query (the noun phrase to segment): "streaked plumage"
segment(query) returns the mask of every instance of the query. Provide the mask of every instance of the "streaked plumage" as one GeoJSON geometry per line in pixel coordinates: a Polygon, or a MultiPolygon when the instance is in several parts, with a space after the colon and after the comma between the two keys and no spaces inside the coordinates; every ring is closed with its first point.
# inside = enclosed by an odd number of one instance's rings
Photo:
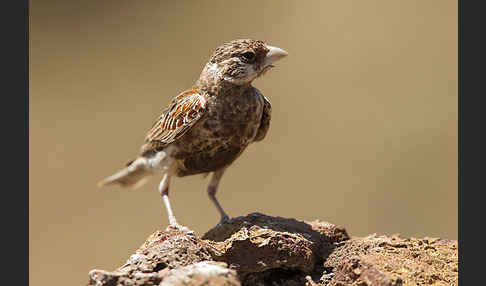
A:
{"type": "Polygon", "coordinates": [[[224,222],[228,217],[215,198],[216,190],[224,170],[242,153],[249,144],[263,139],[268,131],[271,115],[271,104],[259,91],[251,85],[252,81],[273,67],[272,63],[287,55],[285,51],[267,45],[261,41],[247,40],[235,40],[217,48],[204,68],[198,80],[192,89],[183,92],[174,98],[156,121],[148,132],[139,157],[128,163],[126,168],[100,182],[100,186],[117,183],[123,186],[138,186],[145,177],[160,172],[164,174],[159,188],[168,212],[171,225],[178,226],[169,204],[168,195],[170,177],[175,175],[180,177],[188,175],[214,173],[208,188],[208,193],[218,209],[224,222]]]}
{"type": "Polygon", "coordinates": [[[196,89],[194,89],[183,92],[173,99],[167,108],[153,125],[146,137],[146,144],[143,145],[142,150],[142,154],[162,148],[178,139],[188,131],[200,118],[204,116],[207,110],[207,100],[205,96],[200,94],[196,89]]]}

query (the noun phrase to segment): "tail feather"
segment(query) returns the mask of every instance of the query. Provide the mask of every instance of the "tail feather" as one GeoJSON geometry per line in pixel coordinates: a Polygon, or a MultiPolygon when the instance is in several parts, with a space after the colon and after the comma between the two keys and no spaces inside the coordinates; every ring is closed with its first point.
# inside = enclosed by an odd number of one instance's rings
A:
{"type": "Polygon", "coordinates": [[[145,183],[148,179],[147,177],[153,174],[153,171],[146,168],[143,163],[137,164],[138,159],[129,163],[126,167],[114,174],[98,182],[98,187],[108,186],[109,185],[118,184],[124,187],[128,187],[134,189],[138,188],[145,183]]]}

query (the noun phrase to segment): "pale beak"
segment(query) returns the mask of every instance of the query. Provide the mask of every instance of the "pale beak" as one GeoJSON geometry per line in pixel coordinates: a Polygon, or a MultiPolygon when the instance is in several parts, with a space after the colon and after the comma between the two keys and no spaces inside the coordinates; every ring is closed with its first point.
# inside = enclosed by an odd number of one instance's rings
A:
{"type": "Polygon", "coordinates": [[[268,46],[266,46],[269,50],[265,57],[264,61],[263,66],[266,67],[272,66],[273,63],[287,56],[288,54],[286,51],[280,48],[267,45],[268,46]]]}

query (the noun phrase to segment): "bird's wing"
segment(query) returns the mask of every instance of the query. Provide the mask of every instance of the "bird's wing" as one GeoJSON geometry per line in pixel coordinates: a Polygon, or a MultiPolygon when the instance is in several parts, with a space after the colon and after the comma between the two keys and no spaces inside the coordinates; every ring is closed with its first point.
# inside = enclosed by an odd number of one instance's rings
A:
{"type": "Polygon", "coordinates": [[[207,102],[205,97],[196,90],[192,89],[183,92],[174,98],[169,105],[163,112],[150,129],[145,139],[145,143],[142,147],[142,153],[163,147],[175,141],[183,135],[200,119],[204,116],[207,110],[207,102]]]}
{"type": "Polygon", "coordinates": [[[268,130],[270,126],[271,112],[272,108],[270,103],[268,99],[259,92],[259,93],[263,99],[264,106],[263,107],[262,117],[261,119],[259,128],[255,137],[254,141],[260,141],[264,139],[268,130]]]}

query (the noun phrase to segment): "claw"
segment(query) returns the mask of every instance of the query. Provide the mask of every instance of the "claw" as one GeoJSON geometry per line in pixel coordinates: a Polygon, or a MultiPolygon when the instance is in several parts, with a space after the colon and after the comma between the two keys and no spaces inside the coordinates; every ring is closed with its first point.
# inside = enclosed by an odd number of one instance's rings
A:
{"type": "Polygon", "coordinates": [[[217,226],[221,226],[230,222],[232,220],[227,216],[223,216],[217,225],[217,226]]]}
{"type": "Polygon", "coordinates": [[[177,231],[188,234],[189,235],[193,235],[194,233],[194,231],[190,230],[188,227],[180,225],[181,224],[176,223],[174,224],[170,224],[166,229],[166,231],[176,230],[177,231]]]}

